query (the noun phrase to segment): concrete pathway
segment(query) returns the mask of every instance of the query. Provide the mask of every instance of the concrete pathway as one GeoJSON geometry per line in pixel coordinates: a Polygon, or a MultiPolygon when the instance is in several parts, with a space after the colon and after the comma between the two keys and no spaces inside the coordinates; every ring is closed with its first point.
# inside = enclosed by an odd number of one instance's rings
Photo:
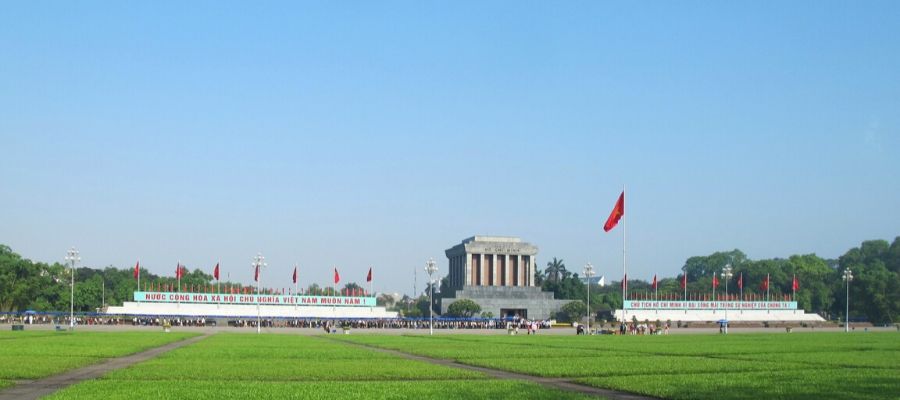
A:
{"type": "Polygon", "coordinates": [[[642,395],[589,386],[573,382],[566,378],[548,378],[462,364],[451,360],[421,356],[390,349],[386,349],[368,345],[342,341],[324,336],[321,337],[348,345],[355,346],[398,356],[408,359],[423,362],[454,368],[464,369],[483,373],[493,378],[511,380],[522,380],[557,389],[616,400],[655,400],[655,398],[642,395]]]}
{"type": "Polygon", "coordinates": [[[110,359],[104,362],[87,366],[45,378],[28,381],[17,381],[16,385],[0,390],[0,400],[29,400],[41,398],[69,386],[83,381],[97,378],[111,371],[127,367],[134,364],[154,358],[161,354],[196,342],[205,339],[209,334],[204,335],[170,343],[135,354],[110,359]]]}

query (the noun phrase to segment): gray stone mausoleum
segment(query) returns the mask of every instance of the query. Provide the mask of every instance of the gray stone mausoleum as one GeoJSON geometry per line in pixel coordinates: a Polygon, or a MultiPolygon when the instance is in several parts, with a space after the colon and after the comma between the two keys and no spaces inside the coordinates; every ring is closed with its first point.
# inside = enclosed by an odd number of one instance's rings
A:
{"type": "Polygon", "coordinates": [[[494,236],[473,236],[445,251],[449,264],[449,293],[442,293],[441,310],[443,315],[454,301],[461,299],[470,299],[480,305],[483,312],[490,312],[496,317],[517,316],[530,319],[549,319],[552,313],[558,310],[570,300],[555,300],[552,292],[544,292],[534,285],[535,265],[535,258],[538,252],[537,247],[516,237],[494,236]]]}

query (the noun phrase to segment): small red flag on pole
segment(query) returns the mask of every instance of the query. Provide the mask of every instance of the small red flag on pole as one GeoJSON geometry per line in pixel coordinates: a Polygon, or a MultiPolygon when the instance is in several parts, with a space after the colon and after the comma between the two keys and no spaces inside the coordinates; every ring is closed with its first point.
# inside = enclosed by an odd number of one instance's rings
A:
{"type": "Polygon", "coordinates": [[[373,272],[371,266],[368,272],[366,280],[367,282],[371,282],[372,280],[372,276],[373,272]]]}
{"type": "Polygon", "coordinates": [[[219,264],[218,262],[215,266],[213,273],[214,277],[217,281],[220,279],[219,268],[219,264]]]}
{"type": "Polygon", "coordinates": [[[657,289],[657,275],[655,274],[653,278],[652,285],[652,287],[654,290],[657,289]]]}
{"type": "Polygon", "coordinates": [[[296,284],[297,282],[298,275],[297,267],[295,266],[292,277],[292,283],[296,284]]]}
{"type": "Polygon", "coordinates": [[[334,270],[334,283],[337,284],[340,282],[340,276],[337,269],[335,267],[334,270]]]}

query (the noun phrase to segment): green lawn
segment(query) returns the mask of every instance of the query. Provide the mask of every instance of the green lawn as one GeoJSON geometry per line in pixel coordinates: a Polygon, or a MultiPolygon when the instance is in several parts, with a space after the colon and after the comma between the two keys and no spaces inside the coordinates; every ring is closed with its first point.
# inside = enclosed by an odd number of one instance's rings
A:
{"type": "MultiPolygon", "coordinates": [[[[78,384],[53,394],[52,399],[118,398],[189,398],[210,399],[251,398],[339,399],[566,399],[583,397],[522,381],[492,379],[479,373],[410,360],[353,344],[393,349],[480,366],[538,376],[567,379],[587,385],[673,399],[703,399],[784,398],[897,399],[900,392],[900,339],[896,333],[829,333],[639,336],[539,336],[453,335],[422,336],[332,335],[315,337],[282,335],[226,334],[222,333],[98,379],[78,384]]],[[[55,351],[77,363],[110,350],[69,347],[55,351]]],[[[21,363],[25,354],[55,353],[45,349],[26,351],[19,346],[2,360],[21,363]]],[[[130,340],[113,337],[129,333],[113,333],[103,344],[121,346],[130,340]]],[[[8,334],[0,336],[0,344],[7,340],[8,334]]],[[[30,340],[45,340],[37,335],[30,340]]],[[[15,379],[0,374],[0,379],[15,379]]]]}
{"type": "Polygon", "coordinates": [[[68,370],[100,362],[108,358],[122,356],[138,352],[192,336],[194,334],[152,332],[62,332],[32,331],[20,332],[2,331],[0,335],[0,386],[4,385],[3,380],[34,379],[54,375],[68,370]]]}
{"type": "Polygon", "coordinates": [[[528,382],[496,380],[412,381],[343,381],[329,380],[313,382],[262,382],[244,381],[228,382],[209,380],[188,382],[167,380],[161,381],[136,381],[96,380],[76,385],[55,394],[47,398],[57,400],[102,398],[107,399],[163,398],[208,399],[329,399],[336,400],[409,399],[544,399],[549,400],[582,399],[586,397],[548,389],[528,382]]]}
{"type": "Polygon", "coordinates": [[[381,352],[365,349],[321,337],[280,335],[227,334],[223,333],[122,370],[112,372],[100,379],[75,385],[54,394],[50,399],[77,399],[176,398],[221,399],[242,398],[347,399],[456,398],[473,399],[578,399],[582,396],[550,389],[527,382],[489,379],[480,373],[410,360],[381,352]]]}
{"type": "Polygon", "coordinates": [[[432,357],[452,359],[462,363],[546,377],[569,378],[588,385],[673,399],[806,398],[900,398],[900,336],[892,333],[844,334],[840,333],[809,333],[805,334],[745,334],[724,336],[702,335],[640,336],[490,336],[483,335],[395,336],[347,336],[339,340],[399,350],[432,357]]]}

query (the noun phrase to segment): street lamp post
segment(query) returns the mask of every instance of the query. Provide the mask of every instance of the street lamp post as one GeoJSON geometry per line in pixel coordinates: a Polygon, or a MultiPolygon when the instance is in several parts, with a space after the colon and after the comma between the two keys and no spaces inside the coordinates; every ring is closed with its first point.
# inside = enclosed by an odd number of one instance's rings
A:
{"type": "Polygon", "coordinates": [[[257,334],[261,333],[261,321],[260,312],[259,295],[260,291],[261,271],[262,268],[267,266],[267,263],[264,262],[265,258],[259,252],[251,264],[254,268],[257,286],[256,298],[257,308],[257,334]]]}
{"type": "Polygon", "coordinates": [[[425,271],[429,276],[430,293],[429,298],[429,304],[430,324],[429,322],[430,335],[433,335],[433,296],[434,282],[432,276],[438,269],[434,260],[431,257],[426,264],[425,271]]]}
{"type": "Polygon", "coordinates": [[[725,311],[725,322],[723,325],[723,333],[726,334],[728,333],[728,308],[727,304],[728,300],[728,282],[733,276],[732,267],[729,262],[723,269],[721,275],[725,283],[725,298],[726,302],[725,311]]]}
{"type": "Polygon", "coordinates": [[[583,273],[587,280],[587,308],[588,330],[589,334],[592,334],[591,325],[591,319],[592,315],[591,312],[590,297],[590,293],[591,277],[594,276],[594,270],[592,265],[589,261],[584,267],[583,273]]]}
{"type": "Polygon", "coordinates": [[[74,330],[75,325],[74,314],[74,281],[75,267],[76,263],[80,262],[81,260],[79,253],[74,246],[67,252],[67,254],[64,259],[69,264],[70,268],[71,279],[70,288],[71,288],[70,295],[70,329],[74,330]]]}
{"type": "Polygon", "coordinates": [[[846,268],[843,273],[843,279],[846,283],[846,299],[845,328],[845,332],[849,332],[849,285],[853,278],[852,272],[850,268],[846,268]]]}

